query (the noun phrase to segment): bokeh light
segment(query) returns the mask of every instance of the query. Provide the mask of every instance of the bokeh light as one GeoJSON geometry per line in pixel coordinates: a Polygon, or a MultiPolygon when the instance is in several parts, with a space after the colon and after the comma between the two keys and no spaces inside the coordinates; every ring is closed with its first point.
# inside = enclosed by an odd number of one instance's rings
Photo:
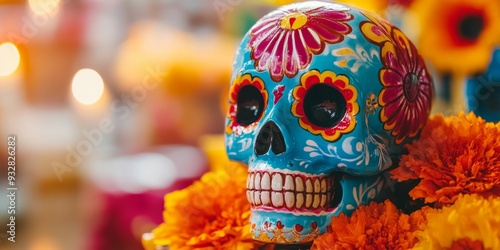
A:
{"type": "Polygon", "coordinates": [[[72,92],[75,99],[79,102],[86,105],[90,105],[96,103],[100,99],[103,94],[104,90],[104,85],[103,80],[99,73],[92,69],[80,69],[75,75],[73,79],[72,86],[72,92]]]}
{"type": "Polygon", "coordinates": [[[49,15],[53,15],[57,12],[58,8],[59,10],[60,0],[28,0],[28,3],[31,10],[34,14],[40,15],[44,14],[49,15]]]}
{"type": "Polygon", "coordinates": [[[9,43],[4,43],[0,45],[0,58],[2,58],[2,60],[0,60],[0,76],[6,76],[10,75],[15,72],[18,67],[20,63],[20,54],[17,48],[14,44],[7,42],[9,43]]]}

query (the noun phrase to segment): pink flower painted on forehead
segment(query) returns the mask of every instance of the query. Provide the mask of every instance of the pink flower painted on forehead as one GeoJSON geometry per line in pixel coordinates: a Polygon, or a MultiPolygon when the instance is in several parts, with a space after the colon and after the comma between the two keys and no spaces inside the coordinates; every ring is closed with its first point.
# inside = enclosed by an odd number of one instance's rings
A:
{"type": "Polygon", "coordinates": [[[332,44],[342,42],[345,35],[349,34],[352,30],[351,26],[346,23],[354,18],[348,11],[349,8],[339,5],[324,5],[318,3],[309,5],[306,7],[296,5],[292,5],[285,9],[279,9],[262,18],[250,31],[250,39],[249,44],[251,51],[251,57],[257,70],[262,71],[268,70],[273,81],[280,82],[284,76],[293,77],[297,74],[299,70],[304,69],[310,64],[313,54],[316,55],[322,53],[325,47],[326,43],[332,44]]]}

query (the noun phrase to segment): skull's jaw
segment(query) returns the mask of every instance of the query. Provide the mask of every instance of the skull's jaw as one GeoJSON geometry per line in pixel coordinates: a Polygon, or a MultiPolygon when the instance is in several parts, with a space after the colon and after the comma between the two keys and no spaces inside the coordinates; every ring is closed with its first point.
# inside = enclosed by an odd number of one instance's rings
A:
{"type": "Polygon", "coordinates": [[[318,216],[312,215],[296,215],[289,213],[285,213],[257,210],[252,209],[251,222],[251,232],[254,239],[261,242],[279,244],[309,244],[313,242],[315,238],[326,232],[326,225],[328,225],[331,220],[332,216],[337,215],[337,211],[329,215],[318,216]]]}
{"type": "Polygon", "coordinates": [[[254,171],[250,170],[247,182],[247,198],[251,205],[253,210],[271,211],[278,212],[291,213],[295,215],[322,215],[329,214],[336,210],[341,198],[341,187],[339,183],[340,178],[334,176],[312,175],[299,172],[262,170],[254,171]]]}
{"type": "MultiPolygon", "coordinates": [[[[297,206],[297,194],[301,192],[300,185],[295,185],[292,190],[285,180],[290,179],[289,175],[298,174],[290,171],[283,171],[267,170],[250,170],[247,186],[248,190],[247,194],[249,200],[252,204],[251,210],[252,214],[250,219],[251,225],[251,232],[255,240],[268,243],[283,244],[306,244],[310,243],[321,234],[325,233],[334,216],[344,213],[350,215],[358,206],[366,204],[372,201],[382,201],[391,195],[391,191],[383,174],[371,176],[353,176],[345,174],[336,178],[330,178],[330,190],[328,184],[329,177],[301,174],[301,178],[308,177],[312,185],[312,197],[310,202],[305,201],[301,206],[297,206]],[[325,202],[322,207],[322,194],[321,184],[324,179],[326,183],[326,188],[330,193],[330,199],[336,206],[329,205],[325,202]],[[281,177],[277,177],[277,182],[269,181],[269,189],[267,189],[267,173],[271,181],[279,173],[282,178],[282,192],[277,191],[278,184],[273,187],[273,183],[278,183],[281,177]],[[285,201],[287,192],[292,192],[295,196],[295,203],[285,201]],[[262,194],[266,190],[271,193],[269,201],[264,197],[264,205],[262,199],[262,194]],[[283,197],[283,204],[280,203],[279,197],[271,198],[274,191],[276,197],[280,193],[283,197]],[[319,204],[315,209],[315,196],[319,194],[319,204]],[[316,178],[319,182],[319,192],[315,192],[316,178]],[[260,192],[260,202],[256,198],[256,192],[260,192]],[[255,184],[258,179],[260,186],[255,184]]],[[[304,194],[308,194],[307,179],[305,179],[304,194]]]]}
{"type": "Polygon", "coordinates": [[[296,171],[282,170],[269,168],[262,170],[249,170],[247,181],[247,197],[251,205],[252,215],[251,220],[253,237],[257,240],[262,242],[286,244],[308,244],[326,230],[326,226],[333,215],[337,214],[338,206],[342,196],[342,190],[340,183],[341,175],[336,176],[314,175],[296,171]]]}

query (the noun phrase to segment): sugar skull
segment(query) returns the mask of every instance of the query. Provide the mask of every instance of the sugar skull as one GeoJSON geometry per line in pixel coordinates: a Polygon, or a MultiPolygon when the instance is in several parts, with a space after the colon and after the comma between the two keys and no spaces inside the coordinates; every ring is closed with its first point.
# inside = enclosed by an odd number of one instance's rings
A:
{"type": "Polygon", "coordinates": [[[332,218],[342,212],[349,214],[360,205],[385,199],[391,191],[386,172],[400,156],[403,145],[417,137],[428,117],[433,96],[433,83],[428,71],[415,47],[399,29],[377,15],[344,5],[321,2],[303,2],[282,7],[266,15],[255,24],[244,37],[235,57],[226,123],[226,149],[230,159],[248,164],[247,197],[252,206],[251,228],[254,238],[260,241],[281,244],[299,244],[311,242],[320,234],[325,232],[332,218]]]}

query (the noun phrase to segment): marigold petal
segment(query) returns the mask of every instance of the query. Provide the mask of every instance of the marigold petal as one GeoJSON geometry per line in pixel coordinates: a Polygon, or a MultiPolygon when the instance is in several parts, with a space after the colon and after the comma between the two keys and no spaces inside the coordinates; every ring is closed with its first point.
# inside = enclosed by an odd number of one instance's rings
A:
{"type": "Polygon", "coordinates": [[[456,116],[446,117],[439,115],[432,116],[422,131],[420,139],[407,146],[409,153],[402,157],[398,168],[391,171],[392,178],[402,182],[412,179],[421,179],[420,183],[409,193],[413,199],[425,199],[426,203],[434,203],[438,207],[454,203],[460,193],[471,194],[475,193],[486,197],[492,194],[500,195],[500,144],[500,125],[486,122],[472,113],[466,114],[462,112],[456,116]]]}
{"type": "Polygon", "coordinates": [[[425,216],[427,209],[423,209],[408,215],[402,213],[387,199],[384,203],[377,203],[373,202],[366,206],[361,206],[349,217],[342,213],[337,218],[333,216],[329,231],[315,240],[311,249],[395,249],[399,250],[408,249],[414,246],[417,242],[416,233],[420,228],[422,224],[426,223],[425,216]]]}
{"type": "MultiPolygon", "coordinates": [[[[428,209],[426,215],[427,223],[422,225],[422,230],[417,233],[419,241],[414,249],[453,249],[459,245],[472,247],[476,246],[483,245],[484,249],[500,249],[500,212],[500,197],[494,197],[485,198],[476,194],[471,195],[462,195],[458,196],[454,204],[440,209],[428,209]]],[[[469,250],[475,248],[465,248],[469,250]]]]}

